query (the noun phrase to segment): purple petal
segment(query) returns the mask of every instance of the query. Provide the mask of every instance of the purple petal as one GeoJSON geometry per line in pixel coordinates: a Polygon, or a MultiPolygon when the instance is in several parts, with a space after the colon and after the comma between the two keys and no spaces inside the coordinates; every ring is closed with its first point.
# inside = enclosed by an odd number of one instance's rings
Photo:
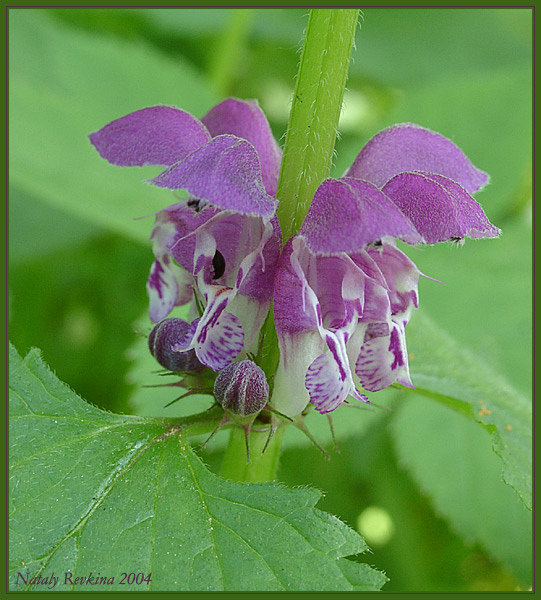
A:
{"type": "Polygon", "coordinates": [[[196,212],[183,201],[163,209],[156,214],[156,219],[151,236],[155,254],[168,253],[172,255],[176,262],[189,272],[193,273],[194,255],[196,240],[196,233],[198,229],[203,227],[210,221],[217,216],[218,211],[209,206],[200,212],[196,212]]]}
{"type": "Polygon", "coordinates": [[[88,137],[103,158],[118,166],[143,166],[147,165],[168,166],[174,164],[209,141],[211,135],[200,121],[188,113],[175,107],[163,106],[156,106],[142,109],[129,114],[114,121],[88,137]]]}
{"type": "Polygon", "coordinates": [[[274,297],[274,316],[280,351],[280,361],[275,379],[272,405],[280,412],[292,418],[302,412],[309,402],[309,395],[304,383],[307,370],[312,361],[324,351],[324,343],[319,332],[318,312],[319,308],[317,300],[308,288],[308,283],[299,263],[298,252],[306,246],[297,236],[287,242],[279,259],[276,271],[274,297]]]}
{"type": "Polygon", "coordinates": [[[411,223],[383,193],[370,183],[354,179],[344,178],[340,179],[327,179],[318,188],[299,233],[304,238],[309,249],[314,253],[331,255],[343,252],[349,253],[359,251],[369,243],[379,240],[385,236],[397,237],[409,243],[422,243],[422,238],[411,223]]]}
{"type": "Polygon", "coordinates": [[[230,298],[230,290],[223,289],[223,293],[215,293],[210,299],[202,317],[193,321],[189,330],[183,340],[179,340],[171,349],[176,352],[194,349],[200,362],[214,370],[219,371],[228,365],[242,350],[244,336],[239,320],[233,315],[226,311],[230,298]]]}
{"type": "Polygon", "coordinates": [[[197,198],[207,201],[217,208],[224,210],[232,210],[243,214],[266,217],[273,217],[277,203],[276,199],[267,194],[264,188],[258,156],[253,146],[248,142],[234,136],[225,135],[213,138],[209,143],[194,152],[181,161],[173,165],[148,182],[154,185],[170,189],[184,189],[197,198]]]}
{"type": "Polygon", "coordinates": [[[244,336],[239,320],[232,314],[223,310],[213,311],[201,318],[197,331],[194,337],[196,354],[201,362],[217,372],[223,369],[239,354],[243,347],[244,336]]]}
{"type": "Polygon", "coordinates": [[[488,182],[488,175],[475,167],[466,156],[453,142],[441,135],[414,124],[404,123],[387,128],[375,135],[363,148],[346,173],[347,176],[369,181],[380,188],[395,175],[408,171],[423,171],[445,176],[462,185],[468,193],[473,193],[488,182]]]}
{"type": "Polygon", "coordinates": [[[347,317],[347,307],[344,298],[344,291],[348,292],[348,297],[352,300],[362,298],[364,294],[364,277],[355,277],[355,272],[350,278],[349,274],[352,268],[356,270],[354,266],[342,257],[333,256],[329,257],[319,257],[313,261],[310,285],[316,294],[319,302],[323,327],[338,329],[347,317]]]}
{"type": "Polygon", "coordinates": [[[350,396],[360,401],[368,403],[368,399],[357,391],[353,382],[345,348],[339,348],[337,344],[331,343],[327,340],[330,351],[317,357],[308,368],[305,379],[305,384],[310,396],[310,401],[321,414],[332,412],[350,396]]]}
{"type": "Polygon", "coordinates": [[[263,219],[226,211],[220,212],[209,205],[202,212],[197,212],[184,201],[162,210],[157,214],[152,236],[155,246],[158,244],[174,257],[175,261],[191,273],[194,269],[194,257],[198,232],[206,231],[215,239],[215,247],[212,252],[218,251],[223,259],[225,265],[221,276],[217,277],[213,265],[214,254],[206,257],[209,270],[207,278],[220,285],[231,287],[236,285],[239,269],[244,259],[253,252],[257,251],[252,264],[247,270],[244,264],[243,280],[239,288],[239,293],[262,302],[271,301],[274,285],[274,273],[282,245],[281,233],[277,218],[273,217],[269,223],[263,219]],[[271,232],[270,238],[263,240],[262,250],[258,250],[267,229],[271,232]]]}
{"type": "Polygon", "coordinates": [[[412,222],[429,245],[454,238],[473,237],[496,237],[501,231],[489,222],[479,204],[457,183],[439,175],[417,173],[403,173],[394,177],[384,186],[383,191],[412,222]]]}
{"type": "MultiPolygon", "coordinates": [[[[252,266],[245,275],[239,288],[239,294],[252,298],[260,302],[266,302],[272,300],[274,288],[276,267],[282,248],[282,235],[277,217],[273,217],[269,224],[272,229],[272,234],[264,244],[262,251],[259,253],[252,266]]],[[[243,251],[245,257],[253,247],[253,243],[243,251]]],[[[249,231],[255,241],[254,227],[251,227],[249,231]]],[[[240,245],[237,240],[237,249],[240,245]]],[[[254,220],[247,217],[247,219],[254,220]]]]}
{"type": "Polygon", "coordinates": [[[282,154],[280,147],[274,138],[268,122],[263,112],[256,101],[244,101],[233,98],[229,98],[210,110],[201,120],[213,137],[225,134],[230,134],[249,141],[256,149],[261,164],[263,183],[268,194],[275,196],[282,154]]]}
{"type": "Polygon", "coordinates": [[[165,318],[171,311],[176,306],[184,304],[188,302],[192,299],[192,287],[183,275],[182,269],[171,263],[170,258],[166,255],[159,259],[157,259],[153,262],[147,282],[147,292],[149,296],[150,313],[150,317],[153,322],[158,322],[165,318]]]}
{"type": "MultiPolygon", "coordinates": [[[[212,276],[213,283],[238,288],[238,292],[261,302],[271,301],[274,287],[274,272],[282,248],[280,228],[276,217],[268,221],[264,219],[230,212],[223,212],[200,226],[215,239],[215,248],[223,257],[225,266],[221,277],[212,276]]],[[[172,249],[176,259],[178,253],[186,251],[186,255],[182,260],[188,260],[190,250],[192,266],[195,247],[193,243],[196,236],[192,235],[182,240],[172,249]]],[[[213,262],[213,254],[209,259],[211,267],[213,262]]]]}
{"type": "Polygon", "coordinates": [[[275,324],[279,339],[284,335],[290,335],[301,334],[307,331],[317,331],[318,327],[317,312],[319,308],[312,300],[308,292],[308,284],[299,264],[297,254],[294,250],[294,242],[298,246],[301,241],[297,238],[291,238],[286,244],[279,259],[276,271],[274,299],[274,308],[275,324]]]}
{"type": "Polygon", "coordinates": [[[383,273],[388,290],[388,295],[392,315],[400,314],[400,320],[409,320],[409,313],[414,308],[418,308],[418,283],[420,272],[414,263],[400,250],[394,246],[384,243],[381,248],[370,248],[368,252],[383,273]]]}
{"type": "Polygon", "coordinates": [[[363,307],[360,319],[362,322],[369,323],[375,321],[385,320],[390,317],[391,313],[390,296],[389,291],[384,287],[378,283],[372,280],[367,280],[366,285],[363,307]]]}
{"type": "Polygon", "coordinates": [[[409,376],[408,361],[404,328],[403,324],[393,322],[390,327],[385,323],[373,323],[368,325],[365,335],[365,339],[356,362],[355,370],[360,379],[361,384],[364,389],[374,392],[384,389],[396,381],[408,387],[413,387],[409,376]]]}

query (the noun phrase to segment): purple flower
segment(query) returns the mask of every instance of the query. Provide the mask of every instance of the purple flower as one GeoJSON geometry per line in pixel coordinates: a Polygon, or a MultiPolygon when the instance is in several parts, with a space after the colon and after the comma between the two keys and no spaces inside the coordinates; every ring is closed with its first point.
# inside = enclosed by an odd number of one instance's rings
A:
{"type": "Polygon", "coordinates": [[[301,229],[281,250],[281,232],[275,213],[275,196],[282,153],[258,104],[230,98],[215,107],[201,121],[181,109],[163,106],[142,109],[115,121],[89,137],[106,160],[120,166],[164,165],[166,169],[148,183],[173,190],[186,189],[189,197],[158,212],[151,236],[155,258],[147,283],[152,321],[160,322],[177,306],[194,300],[193,321],[168,346],[173,354],[194,351],[199,362],[219,372],[240,354],[256,353],[260,330],[273,300],[281,356],[271,402],[275,409],[290,417],[299,415],[310,401],[321,413],[330,413],[349,397],[369,402],[359,388],[373,393],[396,382],[412,388],[404,330],[418,302],[419,269],[396,245],[396,239],[411,244],[432,244],[442,241],[497,236],[500,230],[493,226],[471,194],[487,183],[489,176],[475,167],[458,147],[441,135],[412,124],[401,124],[385,129],[370,140],[341,179],[326,179],[318,188],[301,229]]]}
{"type": "Polygon", "coordinates": [[[200,362],[217,371],[223,368],[242,351],[255,351],[259,332],[272,301],[275,268],[281,248],[281,233],[275,213],[277,202],[274,198],[282,152],[273,137],[267,120],[256,102],[228,99],[212,109],[200,120],[178,108],[163,106],[145,108],[114,121],[89,137],[102,157],[119,166],[157,165],[168,167],[147,183],[173,190],[187,190],[188,198],[158,212],[151,236],[155,258],[147,283],[151,318],[155,323],[166,317],[174,307],[194,300],[200,310],[185,336],[171,348],[178,353],[194,349],[200,362]]]}
{"type": "Polygon", "coordinates": [[[396,238],[410,244],[433,244],[439,241],[498,236],[499,230],[490,223],[479,205],[470,195],[488,182],[488,176],[474,167],[460,149],[443,136],[412,124],[400,124],[383,130],[369,141],[342,178],[325,180],[318,189],[299,233],[287,242],[278,264],[275,281],[274,310],[281,355],[275,382],[272,404],[277,410],[291,417],[301,413],[309,400],[321,414],[335,410],[348,396],[364,402],[369,401],[357,388],[377,392],[395,382],[413,388],[409,374],[405,330],[413,309],[417,308],[419,269],[396,245],[396,238]]]}

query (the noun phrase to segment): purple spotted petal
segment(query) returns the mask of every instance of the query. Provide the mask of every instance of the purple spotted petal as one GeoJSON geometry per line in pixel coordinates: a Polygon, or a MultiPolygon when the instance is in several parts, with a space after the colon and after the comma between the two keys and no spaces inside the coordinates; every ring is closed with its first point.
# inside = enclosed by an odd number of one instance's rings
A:
{"type": "MultiPolygon", "coordinates": [[[[409,315],[413,309],[418,307],[418,284],[420,272],[411,259],[395,246],[388,244],[383,244],[381,248],[371,248],[367,251],[379,267],[385,279],[388,290],[388,298],[392,315],[400,314],[400,320],[409,320],[409,315]]],[[[384,319],[374,317],[375,321],[384,319]]]]}
{"type": "MultiPolygon", "coordinates": [[[[355,388],[346,348],[347,340],[356,327],[358,315],[362,309],[365,275],[360,267],[347,256],[317,256],[309,251],[302,237],[298,236],[288,241],[280,258],[276,275],[274,301],[275,324],[280,348],[280,361],[275,380],[275,398],[272,403],[279,411],[292,417],[301,412],[309,400],[322,413],[331,412],[349,396],[362,401],[366,400],[355,388]],[[299,379],[305,382],[305,391],[299,385],[299,379]],[[329,350],[322,355],[326,346],[329,350]]],[[[366,261],[373,263],[367,254],[366,261]]]]}
{"type": "Polygon", "coordinates": [[[310,401],[322,415],[335,410],[349,395],[360,401],[368,403],[367,398],[356,390],[353,380],[345,347],[344,335],[328,333],[326,341],[330,351],[321,355],[312,362],[307,371],[305,379],[305,384],[310,396],[310,401]]]}
{"type": "Polygon", "coordinates": [[[225,311],[229,299],[218,296],[212,299],[198,325],[193,341],[197,356],[201,362],[216,371],[223,369],[239,354],[243,347],[244,335],[239,321],[234,315],[225,311]]]}
{"type": "Polygon", "coordinates": [[[450,140],[439,134],[411,123],[403,123],[386,128],[377,134],[366,144],[347,171],[346,176],[366,180],[381,188],[390,179],[397,174],[408,171],[423,171],[442,175],[455,181],[464,187],[469,193],[473,193],[488,182],[488,175],[475,167],[461,150],[450,140]]]}
{"type": "Polygon", "coordinates": [[[390,327],[387,323],[377,323],[369,324],[365,334],[365,338],[355,365],[355,370],[360,379],[361,385],[365,390],[373,392],[384,389],[396,381],[408,387],[413,387],[409,376],[408,361],[404,328],[403,324],[393,322],[390,327]]]}
{"type": "Polygon", "coordinates": [[[165,318],[175,306],[183,305],[192,300],[192,282],[188,279],[180,268],[173,264],[168,256],[164,256],[160,259],[157,259],[153,262],[147,282],[147,291],[149,298],[149,305],[150,317],[153,322],[158,322],[165,318]]]}
{"type": "Polygon", "coordinates": [[[219,371],[227,366],[242,350],[244,337],[241,324],[238,319],[232,314],[228,312],[223,312],[217,320],[209,327],[198,332],[196,336],[196,352],[200,361],[208,366],[215,371],[219,371]]]}
{"type": "Polygon", "coordinates": [[[156,106],[142,109],[129,114],[114,121],[88,137],[103,158],[118,166],[143,166],[147,165],[168,166],[177,162],[210,140],[210,134],[200,121],[185,111],[170,106],[156,106]]]}
{"type": "Polygon", "coordinates": [[[261,164],[263,183],[268,194],[275,196],[282,154],[280,147],[274,138],[268,122],[263,112],[256,101],[245,101],[233,98],[229,98],[210,110],[202,119],[203,124],[207,127],[212,137],[225,134],[230,134],[249,141],[257,151],[261,164]]]}
{"type": "Polygon", "coordinates": [[[277,203],[276,199],[267,194],[263,185],[259,159],[254,148],[249,142],[230,135],[214,137],[209,143],[192,153],[185,159],[173,165],[148,182],[154,185],[170,189],[184,189],[197,198],[211,203],[214,207],[224,210],[232,210],[243,214],[265,217],[273,217],[277,203]]]}
{"type": "Polygon", "coordinates": [[[210,296],[207,307],[202,317],[192,322],[191,327],[184,339],[172,346],[172,350],[176,352],[185,351],[193,348],[200,362],[214,370],[219,371],[228,365],[242,350],[244,336],[239,320],[232,314],[226,311],[231,295],[231,290],[223,289],[221,293],[214,290],[214,295],[210,296]]]}
{"type": "Polygon", "coordinates": [[[441,176],[422,173],[403,173],[394,177],[384,186],[383,191],[413,223],[429,245],[454,238],[473,237],[496,237],[501,231],[489,222],[479,204],[457,183],[441,176]]]}
{"type": "Polygon", "coordinates": [[[382,192],[370,183],[354,179],[344,178],[340,179],[327,179],[318,188],[299,233],[304,238],[309,249],[314,253],[331,255],[343,252],[349,253],[359,251],[369,243],[379,240],[385,236],[392,236],[411,243],[420,243],[424,241],[412,224],[382,192]]]}

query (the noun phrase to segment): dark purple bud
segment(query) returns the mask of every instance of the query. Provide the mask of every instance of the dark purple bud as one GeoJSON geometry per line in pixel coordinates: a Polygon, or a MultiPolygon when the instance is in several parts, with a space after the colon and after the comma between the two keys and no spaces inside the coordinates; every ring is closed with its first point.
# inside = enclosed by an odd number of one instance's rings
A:
{"type": "Polygon", "coordinates": [[[231,363],[218,374],[214,386],[214,394],[217,401],[223,408],[234,414],[245,417],[257,414],[264,408],[267,403],[269,392],[269,387],[263,370],[250,360],[245,360],[231,363]]]}
{"type": "Polygon", "coordinates": [[[173,345],[184,339],[191,325],[184,320],[177,318],[169,318],[161,321],[154,327],[149,336],[148,340],[150,351],[159,364],[170,371],[177,372],[191,372],[201,370],[203,366],[193,349],[180,352],[175,352],[171,349],[173,345]]]}

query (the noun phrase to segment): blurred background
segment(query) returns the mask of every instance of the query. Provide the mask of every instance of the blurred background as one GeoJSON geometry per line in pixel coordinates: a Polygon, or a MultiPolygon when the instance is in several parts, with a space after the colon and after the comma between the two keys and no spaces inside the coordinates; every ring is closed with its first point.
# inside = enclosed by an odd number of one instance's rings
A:
{"type": "MultiPolygon", "coordinates": [[[[9,9],[9,116],[10,154],[9,225],[9,335],[21,355],[36,345],[58,376],[89,402],[117,412],[172,416],[210,405],[208,399],[164,409],[172,391],[141,387],[158,381],[145,344],[149,329],[145,283],[152,258],[149,236],[153,219],[142,218],[175,201],[169,192],[140,183],[159,170],[116,168],[101,160],[86,136],[113,119],[152,104],[176,105],[199,116],[228,95],[259,100],[279,141],[283,142],[307,13],[307,9],[9,9]]],[[[528,9],[367,9],[362,12],[340,126],[333,175],[340,176],[372,134],[393,123],[409,121],[440,132],[460,146],[476,166],[490,173],[492,183],[476,196],[490,220],[504,231],[500,239],[407,250],[422,272],[443,282],[443,286],[426,278],[420,282],[421,311],[495,372],[506,378],[518,395],[532,396],[532,203],[532,11],[528,9]]],[[[381,407],[371,412],[342,409],[335,414],[340,453],[334,452],[327,429],[314,425],[332,454],[331,462],[299,436],[291,434],[278,477],[287,484],[316,486],[327,493],[319,507],[340,517],[363,534],[374,552],[366,561],[385,571],[390,579],[384,590],[527,590],[531,584],[531,514],[524,510],[514,491],[500,481],[501,462],[491,451],[488,433],[462,416],[421,397],[392,390],[377,395],[381,407]]],[[[203,456],[211,468],[220,468],[220,439],[203,456]]]]}

